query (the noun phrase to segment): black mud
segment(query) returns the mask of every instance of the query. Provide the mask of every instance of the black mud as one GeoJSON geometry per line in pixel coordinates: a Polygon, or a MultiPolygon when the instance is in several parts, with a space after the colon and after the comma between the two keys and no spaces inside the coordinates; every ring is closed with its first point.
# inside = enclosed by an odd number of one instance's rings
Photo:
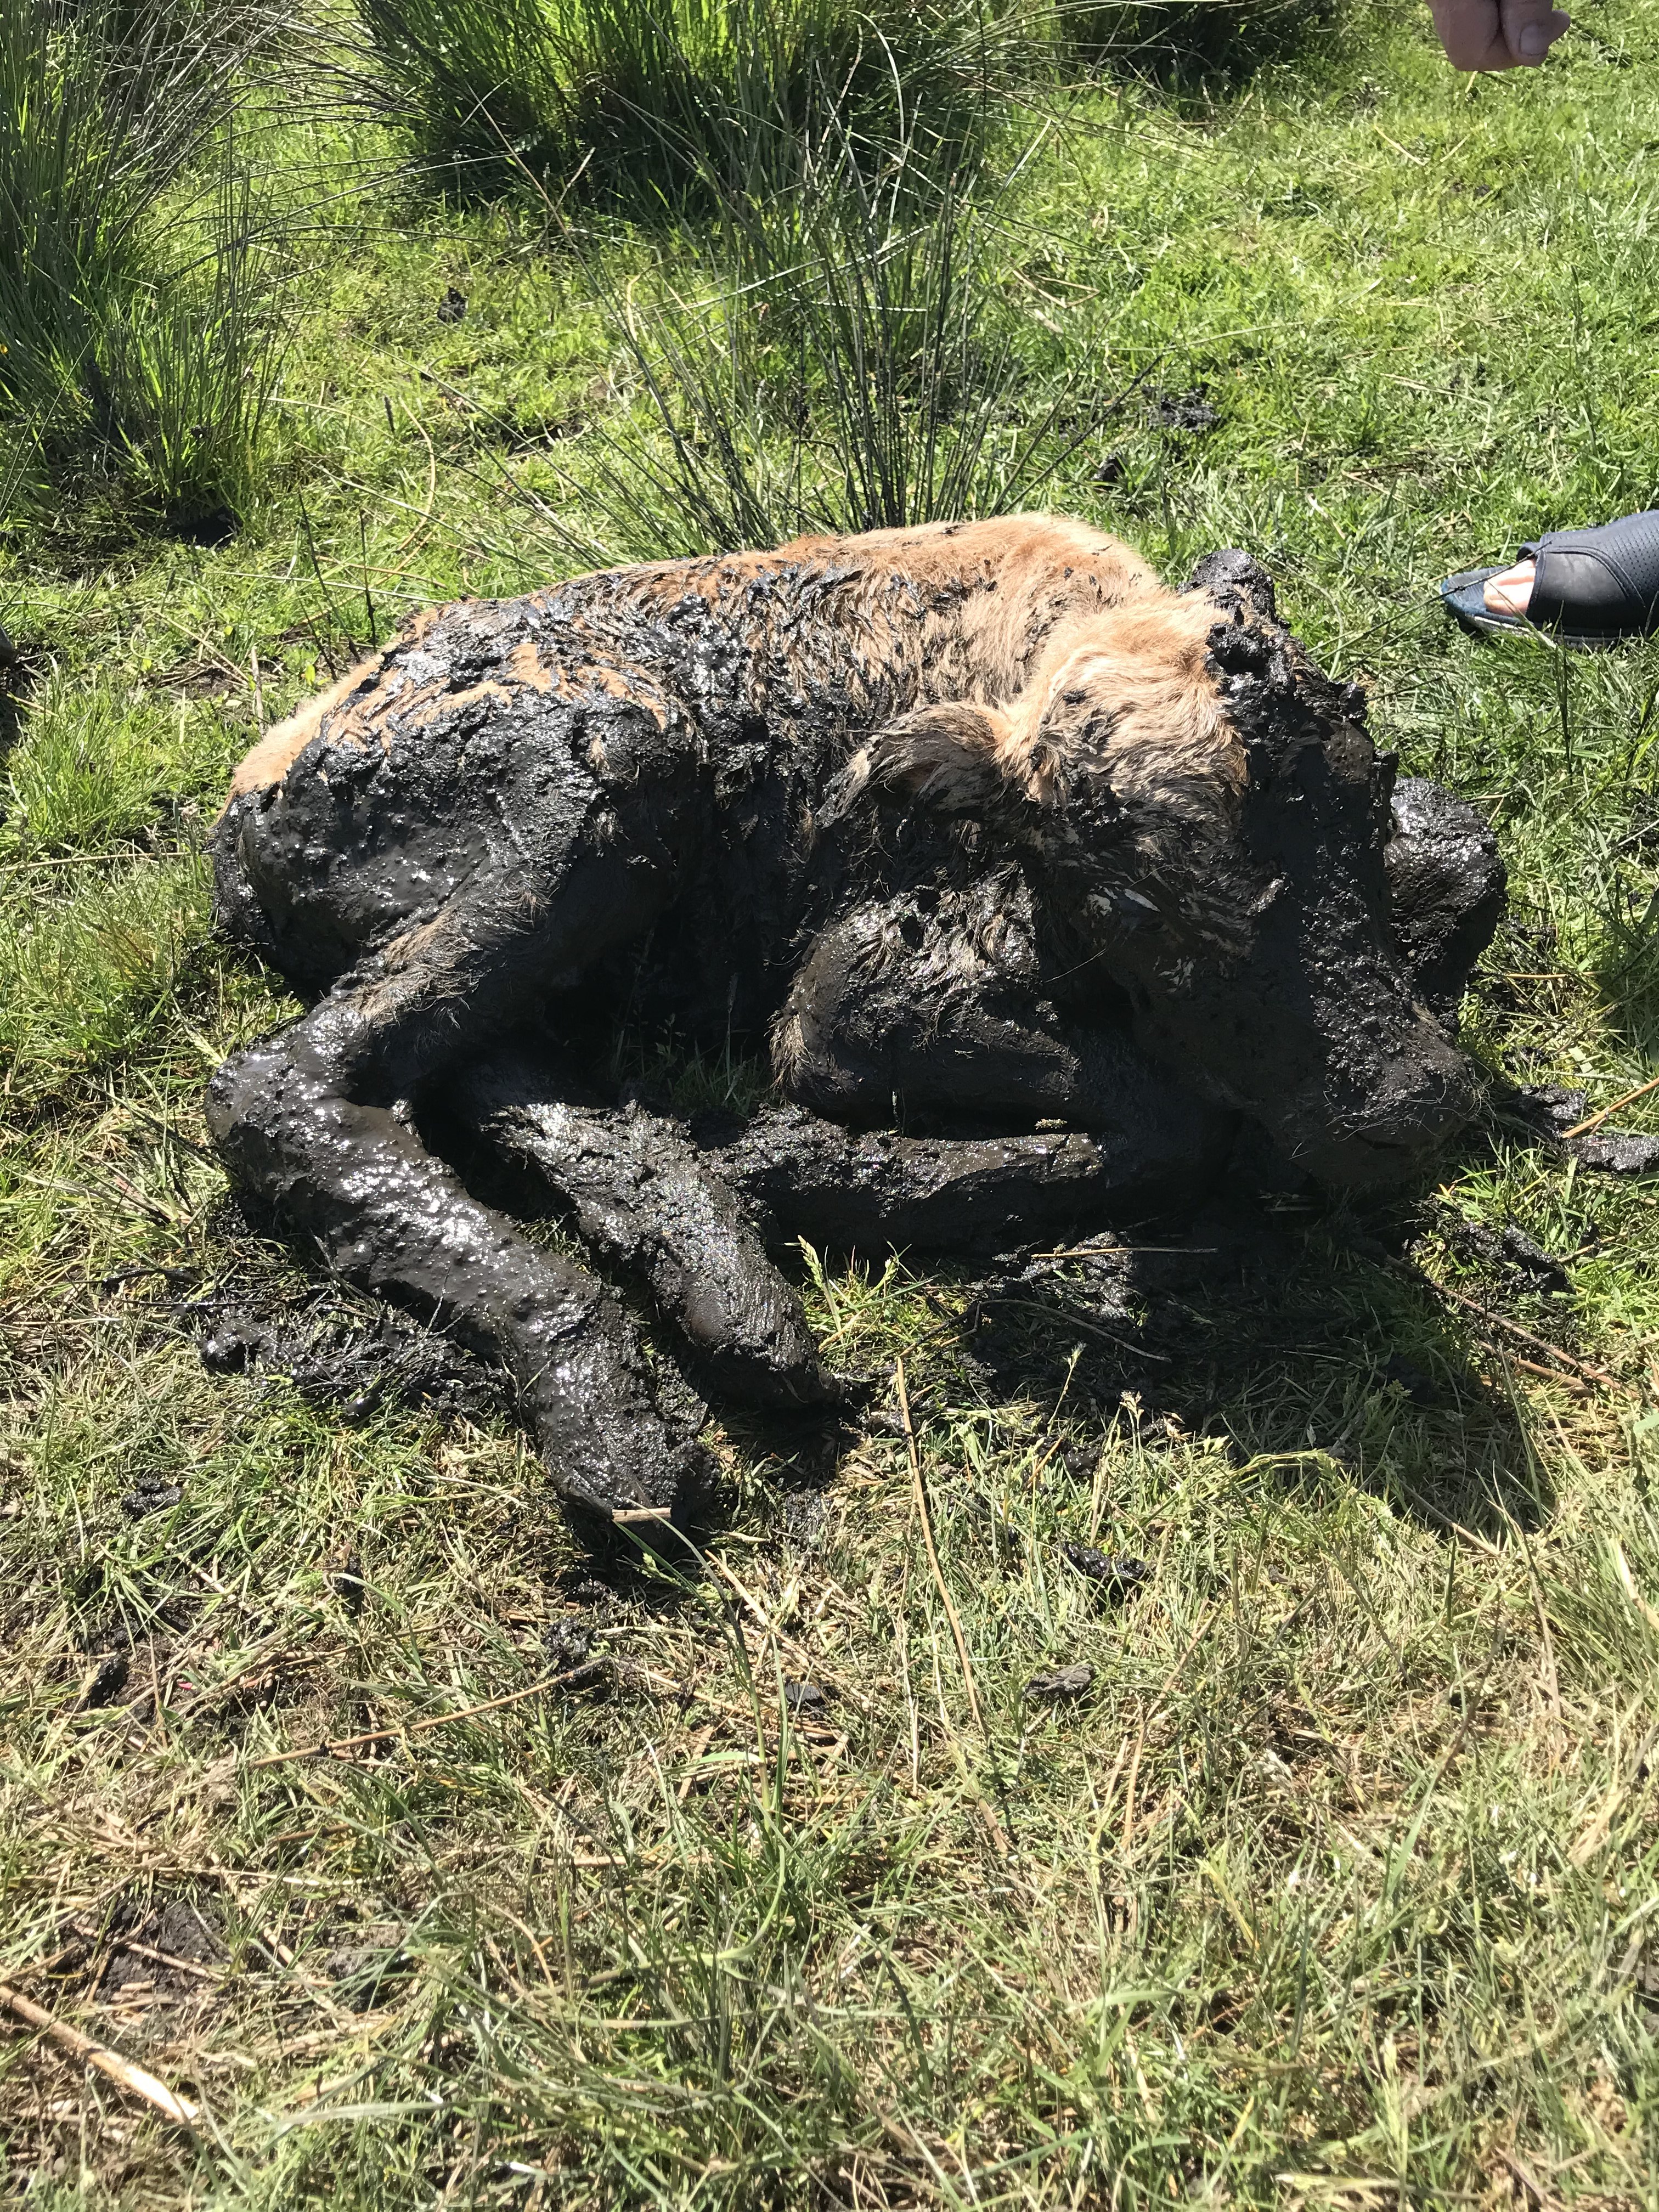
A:
{"type": "Polygon", "coordinates": [[[647,1297],[684,1352],[715,1389],[741,1403],[787,1408],[826,1403],[830,1395],[797,1292],[770,1262],[757,1228],[717,1156],[707,1154],[677,1125],[636,1105],[610,1112],[568,1102],[563,1089],[515,1055],[500,1054],[456,1079],[447,1089],[448,1111],[542,1182],[552,1207],[568,1215],[589,1252],[647,1297]]]}
{"type": "MultiPolygon", "coordinates": [[[[980,554],[956,577],[881,568],[854,545],[830,556],[686,572],[681,596],[623,571],[516,600],[437,610],[380,654],[276,785],[235,799],[214,836],[219,917],[314,1002],[305,1018],[228,1062],[209,1089],[209,1124],[232,1175],[356,1285],[438,1324],[507,1373],[560,1488],[605,1512],[667,1512],[697,1467],[702,1402],[600,1279],[609,1270],[651,1307],[701,1388],[757,1406],[811,1406],[830,1395],[794,1293],[766,1255],[767,1235],[841,1247],[994,1253],[1192,1206],[1227,1173],[1244,1129],[1287,1156],[1287,1174],[1351,1185],[1407,1180],[1472,1114],[1476,1091],[1445,1024],[1502,902],[1502,866],[1479,818],[1429,786],[1400,786],[1364,733],[1360,696],[1323,678],[1277,622],[1267,578],[1242,554],[1212,556],[1193,581],[1214,604],[1208,663],[1249,773],[1242,798],[1205,753],[1113,782],[1115,699],[1080,686],[1052,695],[1041,740],[1067,768],[1060,799],[1039,804],[985,746],[969,618],[1001,582],[980,554]],[[603,1076],[620,1029],[659,1027],[698,1046],[773,1047],[784,1104],[735,1129],[692,1131],[616,1107],[603,1076]],[[592,1268],[537,1247],[427,1141],[432,1104],[532,1175],[583,1240],[592,1268]],[[526,1027],[547,1039],[560,1073],[538,1085],[494,1055],[526,1027]]],[[[1101,605],[1094,578],[1064,567],[1033,602],[1031,643],[1101,605]]]]}
{"type": "Polygon", "coordinates": [[[1384,854],[1391,924],[1423,1000],[1443,1020],[1453,1019],[1475,963],[1492,940],[1506,907],[1507,872],[1488,826],[1474,809],[1426,780],[1410,777],[1396,783],[1392,798],[1392,834],[1384,854]]]}

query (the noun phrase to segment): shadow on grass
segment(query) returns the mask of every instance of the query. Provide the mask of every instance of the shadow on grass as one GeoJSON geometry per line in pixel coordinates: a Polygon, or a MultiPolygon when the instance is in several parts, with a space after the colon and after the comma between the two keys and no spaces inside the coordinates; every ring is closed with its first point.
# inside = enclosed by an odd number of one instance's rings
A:
{"type": "Polygon", "coordinates": [[[1341,0],[1060,0],[1054,12],[1066,43],[1079,59],[1095,67],[1107,81],[1140,81],[1174,105],[1207,107],[1244,94],[1264,70],[1304,57],[1316,40],[1328,40],[1346,11],[1341,0]]]}
{"type": "MultiPolygon", "coordinates": [[[[1188,1223],[1099,1234],[1094,1252],[1027,1253],[989,1264],[908,1262],[884,1277],[892,1296],[833,1411],[787,1415],[713,1407],[745,1476],[714,1453],[678,1503],[676,1533],[651,1551],[638,1534],[568,1504],[562,1516],[583,1558],[578,1576],[671,1602],[678,1571],[744,1510],[744,1491],[757,1485],[769,1512],[805,1528],[866,1434],[891,1429],[893,1359],[928,1348],[957,1371],[952,1394],[988,1406],[1033,1406],[1085,1455],[1103,1425],[1127,1410],[1146,1439],[1224,1437],[1236,1464],[1297,1492],[1358,1484],[1427,1526],[1486,1534],[1541,1524],[1553,1503],[1500,1349],[1485,1347],[1406,1255],[1424,1220],[1408,1204],[1359,1215],[1340,1203],[1287,1197],[1215,1206],[1188,1223]]],[[[510,1409],[510,1392],[469,1356],[331,1280],[294,1249],[263,1237],[234,1239],[234,1259],[210,1299],[180,1304],[210,1364],[287,1372],[313,1406],[353,1425],[387,1400],[422,1404],[439,1414],[510,1409]]],[[[490,1178],[482,1195],[522,1218],[550,1217],[522,1188],[490,1178]]],[[[930,1393],[915,1398],[918,1425],[931,1417],[930,1393]]],[[[799,1255],[785,1270],[805,1281],[799,1255]]]]}
{"type": "Polygon", "coordinates": [[[1155,1239],[1164,1245],[1092,1261],[1041,1261],[1001,1279],[964,1284],[957,1338],[964,1368],[989,1394],[1069,1403],[1075,1415],[1130,1408],[1143,1434],[1223,1436],[1241,1462],[1273,1461],[1289,1486],[1355,1481],[1429,1525],[1496,1533],[1511,1522],[1530,1528],[1548,1516],[1553,1503],[1498,1354],[1486,1353],[1403,1256],[1404,1236],[1344,1243],[1340,1216],[1230,1209],[1155,1239]]]}
{"type": "Polygon", "coordinates": [[[31,686],[29,664],[13,645],[5,630],[0,627],[0,769],[21,738],[25,697],[31,686]]]}

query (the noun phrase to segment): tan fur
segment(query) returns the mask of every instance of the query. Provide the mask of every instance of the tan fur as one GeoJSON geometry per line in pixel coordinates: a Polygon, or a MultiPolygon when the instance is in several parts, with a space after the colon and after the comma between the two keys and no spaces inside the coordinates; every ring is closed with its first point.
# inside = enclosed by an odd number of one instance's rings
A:
{"type": "Polygon", "coordinates": [[[1007,714],[957,700],[919,708],[889,725],[854,757],[834,810],[840,813],[870,781],[903,790],[915,802],[931,804],[947,811],[968,811],[983,804],[1003,784],[1020,780],[1012,756],[1013,725],[1007,714]]]}
{"type": "MultiPolygon", "coordinates": [[[[872,532],[856,538],[806,537],[775,551],[653,565],[612,574],[635,600],[649,605],[695,593],[735,622],[765,625],[766,609],[750,605],[755,581],[784,569],[817,570],[836,588],[822,619],[834,624],[869,690],[890,678],[896,661],[912,660],[929,700],[967,699],[985,705],[1021,691],[1046,641],[1059,623],[1142,598],[1165,595],[1156,574],[1127,545],[1087,525],[1065,517],[1022,514],[986,521],[935,524],[872,532]],[[890,605],[894,578],[908,582],[921,615],[896,621],[890,605]]],[[[804,680],[819,650],[819,641],[805,627],[791,624],[776,641],[781,659],[804,680]]]]}
{"type": "Polygon", "coordinates": [[[769,1057],[775,1078],[786,1094],[799,1078],[807,1058],[807,1045],[799,1012],[792,1000],[786,1006],[773,1026],[769,1039],[769,1057]]]}
{"type": "MultiPolygon", "coordinates": [[[[699,596],[748,643],[757,706],[788,705],[767,696],[780,666],[793,690],[834,670],[853,699],[915,702],[855,766],[852,786],[872,771],[946,804],[964,804],[988,773],[1015,783],[1034,799],[1054,800],[1085,761],[1149,788],[1162,775],[1235,777],[1238,764],[1215,751],[1221,708],[1204,667],[1204,640],[1216,617],[1207,600],[1176,599],[1134,551],[1107,534],[1069,518],[1023,514],[988,521],[935,524],[848,538],[805,537],[774,551],[666,562],[601,574],[531,594],[532,605],[556,609],[579,656],[569,670],[522,643],[508,659],[504,681],[466,696],[511,700],[517,690],[568,696],[597,688],[637,700],[662,724],[669,712],[655,678],[610,649],[615,613],[699,596]],[[799,596],[784,600],[781,616],[757,584],[783,575],[812,580],[811,621],[797,619],[799,596]]],[[[313,738],[364,745],[416,730],[465,701],[401,662],[443,614],[430,609],[403,635],[267,734],[235,769],[229,796],[277,784],[313,738]]]]}
{"type": "Polygon", "coordinates": [[[380,663],[378,655],[360,664],[284,720],[273,726],[240,762],[233,773],[226,803],[243,793],[280,782],[296,757],[319,735],[324,720],[361,685],[372,679],[380,663]]]}
{"type": "Polygon", "coordinates": [[[1220,696],[1206,665],[1209,635],[1218,617],[1214,605],[1200,595],[1184,599],[1161,592],[1057,628],[1024,691],[1001,705],[981,708],[957,701],[918,709],[879,732],[853,762],[842,805],[871,778],[951,811],[982,805],[1000,782],[1038,804],[1057,805],[1079,774],[1103,775],[1123,802],[1204,793],[1212,806],[1242,792],[1246,776],[1243,750],[1224,720],[1220,696]]]}
{"type": "MultiPolygon", "coordinates": [[[[349,700],[371,696],[396,652],[422,639],[441,617],[442,608],[424,609],[390,645],[367,657],[284,720],[272,726],[239,763],[233,774],[225,804],[242,793],[280,783],[295,760],[320,732],[323,724],[349,700]]],[[[331,735],[353,737],[337,720],[331,726],[331,735]]]]}
{"type": "Polygon", "coordinates": [[[1207,666],[1208,639],[1218,618],[1213,605],[1201,595],[1134,604],[1057,633],[1010,719],[1010,732],[1000,750],[1005,772],[1022,782],[1031,798],[1050,802],[1063,797],[1067,778],[1081,772],[1104,772],[1121,798],[1155,797],[1181,783],[1216,779],[1233,792],[1242,791],[1246,776],[1243,750],[1224,720],[1219,691],[1207,666]]]}
{"type": "Polygon", "coordinates": [[[527,641],[515,648],[508,657],[507,665],[515,679],[520,685],[544,694],[550,693],[556,686],[558,672],[542,660],[532,641],[527,641]]]}

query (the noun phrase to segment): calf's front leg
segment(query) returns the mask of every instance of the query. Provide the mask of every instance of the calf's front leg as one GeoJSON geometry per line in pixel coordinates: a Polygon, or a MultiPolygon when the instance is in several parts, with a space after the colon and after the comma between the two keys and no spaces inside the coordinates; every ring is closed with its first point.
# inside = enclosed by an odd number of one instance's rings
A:
{"type": "Polygon", "coordinates": [[[819,935],[797,978],[774,1035],[774,1061],[787,1097],[834,1120],[871,1127],[915,1118],[930,1125],[1022,1129],[1054,1119],[1109,1139],[1123,1172],[1126,1204],[1140,1182],[1149,1196],[1168,1187],[1197,1196],[1194,1178],[1214,1171],[1224,1157],[1235,1121],[1147,1062],[1121,1029],[1069,1018],[1054,1004],[1036,945],[1030,904],[1018,868],[1005,866],[956,887],[935,882],[860,903],[819,935]]]}
{"type": "Polygon", "coordinates": [[[799,1295],[777,1271],[738,1197],[683,1127],[635,1107],[613,1110],[575,1102],[580,1087],[510,1044],[458,1072],[446,1088],[444,1103],[461,1127],[541,1184],[556,1206],[570,1214],[586,1246],[604,1263],[620,1271],[647,1296],[714,1390],[740,1403],[787,1409],[826,1404],[835,1394],[822,1369],[799,1295]]]}

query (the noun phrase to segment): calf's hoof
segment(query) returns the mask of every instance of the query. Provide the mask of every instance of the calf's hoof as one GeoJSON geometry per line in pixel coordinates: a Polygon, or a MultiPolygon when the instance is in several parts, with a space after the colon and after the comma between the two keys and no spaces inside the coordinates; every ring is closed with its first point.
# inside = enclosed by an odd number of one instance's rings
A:
{"type": "Polygon", "coordinates": [[[708,1409],[668,1362],[648,1367],[635,1330],[612,1300],[600,1293],[585,1316],[542,1332],[529,1358],[520,1352],[526,1411],[542,1457],[558,1490],[570,1500],[605,1516],[672,1518],[702,1460],[697,1440],[708,1409]]]}

